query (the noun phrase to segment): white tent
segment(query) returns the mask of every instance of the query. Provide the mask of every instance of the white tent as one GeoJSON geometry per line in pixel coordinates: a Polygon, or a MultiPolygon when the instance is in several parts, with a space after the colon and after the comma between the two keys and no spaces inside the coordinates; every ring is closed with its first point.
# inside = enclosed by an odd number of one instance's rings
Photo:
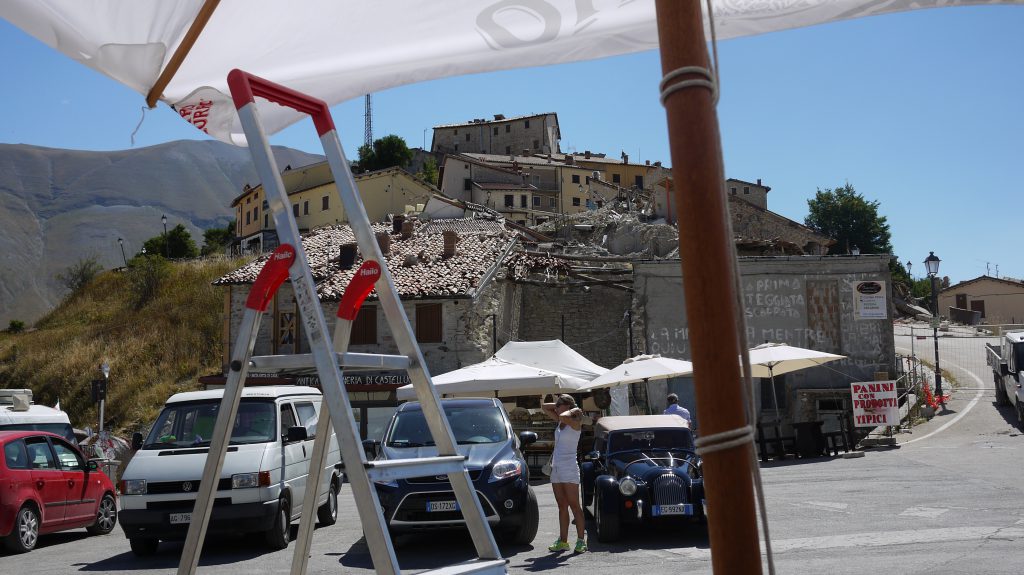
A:
{"type": "Polygon", "coordinates": [[[560,340],[550,340],[548,341],[508,342],[495,353],[495,357],[508,361],[542,369],[588,382],[609,370],[590,361],[560,340]]]}
{"type": "MultiPolygon", "coordinates": [[[[584,2],[577,0],[484,1],[476,0],[377,0],[372,1],[298,0],[284,4],[276,0],[223,0],[210,11],[205,0],[150,1],[126,0],[6,0],[0,3],[0,16],[65,55],[147,96],[150,102],[164,101],[199,129],[222,141],[243,145],[245,140],[225,82],[230,69],[238,68],[334,104],[388,88],[439,78],[487,71],[570,62],[656,49],[658,41],[654,0],[626,2],[584,2]]],[[[777,3],[712,0],[717,38],[721,40],[833,21],[939,5],[991,4],[985,0],[922,3],[914,0],[811,0],[777,3]]],[[[258,113],[269,135],[303,118],[292,109],[257,100],[258,113]]]]}
{"type": "MultiPolygon", "coordinates": [[[[433,382],[438,394],[448,396],[467,396],[510,397],[528,395],[539,395],[549,393],[571,393],[587,382],[578,378],[512,362],[496,357],[492,357],[485,361],[432,377],[433,382]]],[[[411,400],[416,398],[412,384],[398,388],[397,395],[398,400],[411,400]]]]}

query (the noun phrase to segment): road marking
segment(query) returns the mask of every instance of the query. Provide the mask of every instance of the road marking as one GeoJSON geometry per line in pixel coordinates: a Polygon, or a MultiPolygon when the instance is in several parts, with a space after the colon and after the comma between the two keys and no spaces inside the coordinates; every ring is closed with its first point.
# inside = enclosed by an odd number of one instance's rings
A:
{"type": "Polygon", "coordinates": [[[806,501],[797,505],[828,509],[838,511],[844,511],[848,508],[849,504],[845,503],[834,502],[806,501]]]}
{"type": "Polygon", "coordinates": [[[899,514],[901,516],[910,517],[929,518],[934,519],[949,511],[949,509],[943,508],[917,507],[912,507],[905,510],[899,514]]]}
{"type": "MultiPolygon", "coordinates": [[[[953,425],[970,412],[983,396],[988,389],[981,389],[962,411],[951,420],[947,422],[932,432],[925,435],[900,444],[902,446],[908,445],[916,442],[924,440],[945,430],[953,425]]],[[[984,387],[984,382],[980,379],[971,371],[954,363],[953,365],[962,370],[975,380],[979,387],[984,387]]]]}

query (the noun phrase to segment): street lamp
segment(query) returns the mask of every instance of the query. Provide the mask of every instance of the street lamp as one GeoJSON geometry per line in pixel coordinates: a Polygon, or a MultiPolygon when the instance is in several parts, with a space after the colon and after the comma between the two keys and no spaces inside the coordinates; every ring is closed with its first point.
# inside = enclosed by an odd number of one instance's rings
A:
{"type": "Polygon", "coordinates": [[[912,261],[908,260],[906,263],[906,267],[909,278],[910,277],[911,281],[913,281],[913,277],[911,271],[912,265],[912,261]]]}
{"type": "Polygon", "coordinates": [[[117,241],[118,241],[121,250],[122,256],[125,266],[126,268],[127,266],[127,262],[124,250],[123,243],[123,239],[119,237],[117,241]]]}
{"type": "Polygon", "coordinates": [[[934,252],[930,252],[930,255],[922,262],[926,265],[927,274],[931,280],[931,284],[933,315],[932,321],[935,356],[935,392],[941,405],[942,402],[942,388],[941,373],[939,361],[938,327],[940,322],[937,293],[937,277],[941,259],[934,255],[934,252]]]}
{"type": "Polygon", "coordinates": [[[166,215],[162,215],[161,221],[162,220],[164,232],[163,239],[165,255],[165,258],[169,258],[169,248],[167,238],[167,219],[166,215]]]}
{"type": "Polygon", "coordinates": [[[99,406],[99,432],[102,433],[104,426],[104,412],[106,389],[109,382],[110,367],[108,363],[105,362],[101,364],[100,369],[104,376],[103,385],[103,391],[100,397],[99,406]]]}

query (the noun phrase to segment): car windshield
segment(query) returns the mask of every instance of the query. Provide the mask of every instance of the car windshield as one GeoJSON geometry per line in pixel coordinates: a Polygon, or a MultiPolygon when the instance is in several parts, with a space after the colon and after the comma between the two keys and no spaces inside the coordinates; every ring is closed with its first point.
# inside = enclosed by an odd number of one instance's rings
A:
{"type": "Polygon", "coordinates": [[[0,425],[0,431],[5,430],[45,431],[59,435],[76,445],[77,441],[72,428],[70,424],[66,423],[15,423],[11,424],[0,425]]]}
{"type": "MultiPolygon", "coordinates": [[[[165,407],[151,431],[142,449],[158,449],[209,446],[220,403],[219,398],[206,401],[173,404],[165,407]]],[[[276,411],[274,402],[263,400],[249,400],[243,399],[238,406],[238,411],[233,423],[230,444],[234,445],[271,442],[275,440],[276,420],[276,411]]]]}
{"type": "Polygon", "coordinates": [[[632,430],[615,432],[610,435],[608,449],[609,453],[632,450],[653,451],[663,451],[675,449],[693,450],[693,444],[692,435],[688,429],[658,429],[656,430],[632,430]]]}
{"type": "MultiPolygon", "coordinates": [[[[500,409],[494,405],[461,407],[445,405],[444,411],[458,444],[496,443],[504,441],[509,437],[500,409]]],[[[422,411],[417,409],[399,412],[386,441],[388,447],[417,447],[434,445],[422,411]]]]}

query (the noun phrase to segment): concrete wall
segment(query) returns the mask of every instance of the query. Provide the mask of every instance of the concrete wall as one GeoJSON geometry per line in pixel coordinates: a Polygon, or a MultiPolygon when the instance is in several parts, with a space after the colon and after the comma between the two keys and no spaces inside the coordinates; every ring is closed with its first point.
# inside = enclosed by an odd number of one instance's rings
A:
{"type": "MultiPolygon", "coordinates": [[[[895,376],[895,353],[892,329],[892,297],[887,254],[854,257],[829,257],[807,256],[740,258],[747,337],[750,347],[769,341],[845,355],[847,359],[777,377],[776,382],[785,404],[784,419],[796,416],[796,391],[802,389],[840,388],[846,390],[852,381],[873,381],[875,372],[886,371],[895,376]],[[854,287],[857,281],[884,281],[888,306],[886,319],[859,319],[855,309],[854,287]]],[[[636,316],[641,324],[646,352],[682,359],[691,359],[680,264],[677,260],[634,263],[636,316]]],[[[650,393],[656,408],[664,408],[664,395],[670,390],[680,394],[681,403],[688,408],[696,404],[690,378],[678,378],[667,382],[652,383],[650,393]]],[[[755,394],[760,405],[760,385],[755,384],[755,394]]],[[[735,326],[723,325],[721,329],[730,330],[735,326]]]]}

